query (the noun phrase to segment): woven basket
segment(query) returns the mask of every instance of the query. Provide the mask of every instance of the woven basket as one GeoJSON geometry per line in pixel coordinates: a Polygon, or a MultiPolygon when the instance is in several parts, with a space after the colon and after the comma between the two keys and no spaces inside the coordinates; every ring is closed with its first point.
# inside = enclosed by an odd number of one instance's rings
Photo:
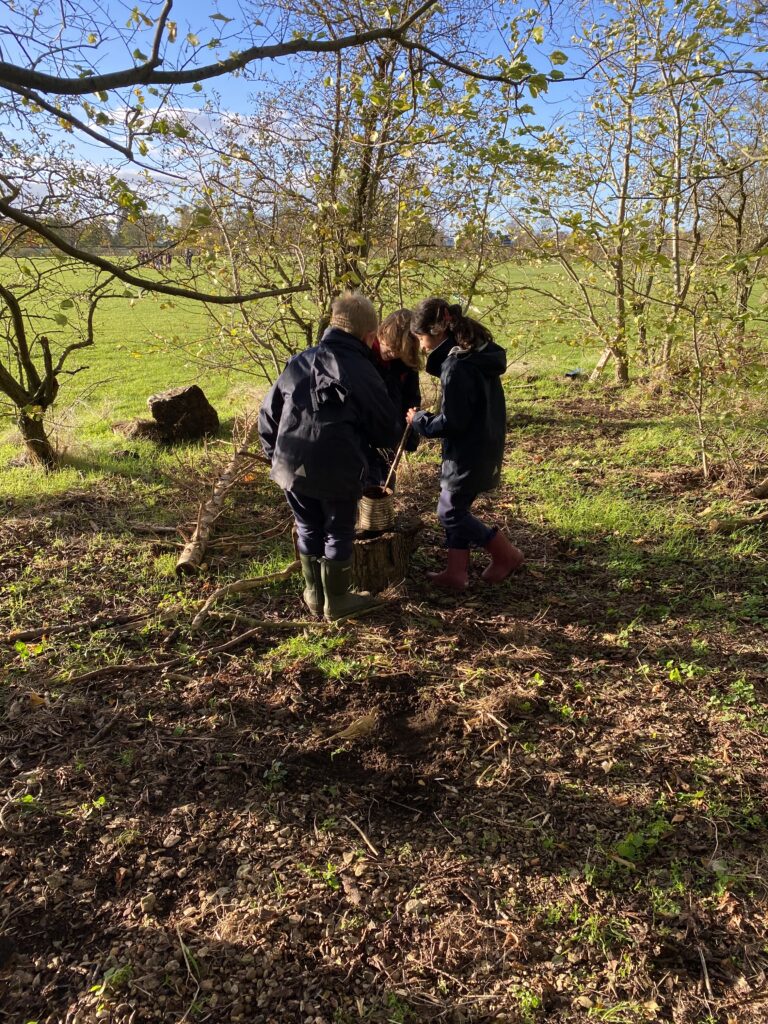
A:
{"type": "Polygon", "coordinates": [[[390,529],[394,526],[395,516],[393,493],[392,489],[379,486],[372,486],[365,490],[358,506],[358,529],[369,531],[385,531],[390,529]]]}

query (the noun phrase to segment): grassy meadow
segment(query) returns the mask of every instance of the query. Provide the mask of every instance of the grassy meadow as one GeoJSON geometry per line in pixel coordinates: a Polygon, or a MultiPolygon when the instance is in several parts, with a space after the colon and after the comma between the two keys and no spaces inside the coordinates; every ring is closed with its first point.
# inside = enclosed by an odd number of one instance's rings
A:
{"type": "MultiPolygon", "coordinates": [[[[127,449],[124,440],[110,429],[114,422],[149,416],[145,400],[155,392],[177,385],[199,383],[223,421],[222,438],[229,434],[234,417],[255,409],[268,384],[245,360],[238,367],[226,366],[230,356],[216,351],[217,326],[199,303],[158,295],[144,295],[139,298],[118,298],[101,303],[95,320],[95,345],[71,356],[66,369],[79,371],[72,377],[63,374],[60,395],[47,421],[59,449],[65,453],[62,472],[46,478],[33,469],[6,468],[18,449],[18,438],[9,413],[4,418],[0,408],[0,493],[22,500],[39,492],[51,493],[78,485],[78,481],[121,471],[126,467],[112,456],[127,449]]],[[[592,347],[574,343],[566,327],[548,322],[547,305],[541,296],[523,298],[514,292],[507,313],[495,312],[499,339],[508,346],[514,378],[540,372],[556,381],[564,371],[575,366],[590,367],[597,355],[592,347]]],[[[537,285],[548,286],[560,276],[556,267],[511,272],[505,275],[518,285],[533,280],[537,285]]],[[[54,277],[51,287],[63,296],[87,285],[89,276],[66,269],[54,277]]],[[[142,456],[141,462],[155,464],[160,472],[168,460],[152,446],[132,441],[130,447],[142,456]]],[[[73,337],[71,326],[55,327],[61,346],[73,337]]],[[[7,260],[0,261],[0,270],[21,280],[16,265],[7,260]]],[[[214,290],[217,286],[207,277],[197,285],[214,290]]],[[[49,271],[55,267],[53,261],[36,261],[49,271]]],[[[226,309],[219,308],[219,316],[226,317],[226,309]]],[[[40,296],[40,311],[47,311],[40,296]]]]}
{"type": "Polygon", "coordinates": [[[424,443],[399,472],[398,508],[424,522],[411,570],[375,614],[333,625],[307,619],[297,575],[272,579],[294,561],[289,515],[264,466],[254,466],[231,492],[199,577],[176,579],[176,556],[229,449],[225,442],[163,450],[113,434],[111,422],[143,415],[148,394],[193,380],[202,386],[225,422],[257,403],[260,384],[245,374],[200,368],[211,329],[198,309],[154,299],[108,304],[99,326],[104,342],[84,354],[88,369],[65,382],[55,422],[66,464],[54,475],[7,465],[16,448],[10,427],[0,439],[0,1013],[18,1022],[94,1024],[99,1021],[343,1024],[596,1024],[763,1024],[768,970],[768,887],[763,863],[768,833],[768,605],[764,502],[749,500],[749,488],[768,474],[764,396],[742,389],[708,415],[713,472],[702,475],[696,418],[680,398],[564,378],[566,369],[590,368],[597,352],[572,342],[566,325],[543,326],[541,305],[512,298],[509,321],[508,436],[501,488],[478,500],[478,514],[503,527],[527,554],[526,569],[495,589],[482,585],[483,552],[473,555],[472,586],[462,595],[436,593],[425,575],[445,559],[436,514],[438,448],[424,443]],[[201,623],[194,618],[219,585],[257,579],[251,590],[220,594],[201,623]]]}

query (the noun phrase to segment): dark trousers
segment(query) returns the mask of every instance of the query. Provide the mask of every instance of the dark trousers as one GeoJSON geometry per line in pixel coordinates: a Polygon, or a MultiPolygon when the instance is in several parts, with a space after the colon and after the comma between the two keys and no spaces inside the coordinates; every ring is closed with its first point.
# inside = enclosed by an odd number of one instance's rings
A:
{"type": "Polygon", "coordinates": [[[454,492],[443,489],[440,494],[438,506],[438,517],[446,532],[446,547],[464,550],[475,547],[486,547],[497,531],[487,526],[480,520],[471,514],[470,509],[477,495],[473,493],[454,492]]]}
{"type": "Polygon", "coordinates": [[[325,557],[331,560],[346,561],[352,557],[358,503],[357,499],[337,500],[325,500],[313,498],[287,489],[284,494],[295,519],[298,535],[297,544],[300,553],[316,557],[325,557]]]}

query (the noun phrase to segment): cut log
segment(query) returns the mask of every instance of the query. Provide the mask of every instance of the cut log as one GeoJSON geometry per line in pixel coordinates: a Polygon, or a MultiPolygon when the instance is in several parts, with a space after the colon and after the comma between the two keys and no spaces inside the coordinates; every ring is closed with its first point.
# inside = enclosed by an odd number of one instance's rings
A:
{"type": "Polygon", "coordinates": [[[398,520],[395,525],[395,529],[370,538],[360,538],[355,541],[353,552],[353,577],[356,588],[376,593],[402,581],[408,575],[412,556],[418,545],[418,536],[423,524],[419,519],[398,520]]]}
{"type": "Polygon", "coordinates": [[[193,535],[184,548],[176,564],[176,573],[180,575],[192,575],[198,571],[202,563],[207,545],[212,534],[215,521],[222,511],[225,499],[230,489],[237,481],[242,472],[255,461],[253,454],[247,451],[248,445],[256,433],[258,423],[254,422],[248,431],[241,445],[236,451],[232,459],[216,483],[211,497],[201,509],[193,535]]]}

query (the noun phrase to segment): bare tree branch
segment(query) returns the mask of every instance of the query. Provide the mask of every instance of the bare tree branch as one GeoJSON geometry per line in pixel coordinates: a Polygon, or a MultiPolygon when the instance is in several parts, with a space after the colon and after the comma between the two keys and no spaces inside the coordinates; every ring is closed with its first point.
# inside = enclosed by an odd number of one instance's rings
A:
{"type": "Polygon", "coordinates": [[[77,96],[140,85],[185,85],[219,77],[242,69],[256,61],[307,53],[331,53],[381,40],[404,42],[404,33],[417,21],[437,4],[437,0],[427,0],[408,18],[395,27],[383,27],[326,40],[315,40],[302,37],[285,42],[251,47],[216,63],[182,70],[160,70],[162,62],[159,52],[160,34],[171,7],[171,0],[168,0],[161,15],[151,57],[144,63],[118,71],[73,78],[59,77],[7,62],[0,62],[0,87],[16,93],[23,89],[58,95],[77,96]]]}
{"type": "Polygon", "coordinates": [[[217,295],[166,283],[161,281],[149,280],[135,275],[118,264],[89,252],[68,242],[52,228],[31,215],[12,206],[4,200],[0,199],[0,212],[16,223],[28,228],[47,240],[60,251],[82,262],[89,264],[107,272],[123,282],[145,290],[214,304],[229,305],[285,295],[308,290],[307,284],[301,284],[236,295],[217,295]]]}

